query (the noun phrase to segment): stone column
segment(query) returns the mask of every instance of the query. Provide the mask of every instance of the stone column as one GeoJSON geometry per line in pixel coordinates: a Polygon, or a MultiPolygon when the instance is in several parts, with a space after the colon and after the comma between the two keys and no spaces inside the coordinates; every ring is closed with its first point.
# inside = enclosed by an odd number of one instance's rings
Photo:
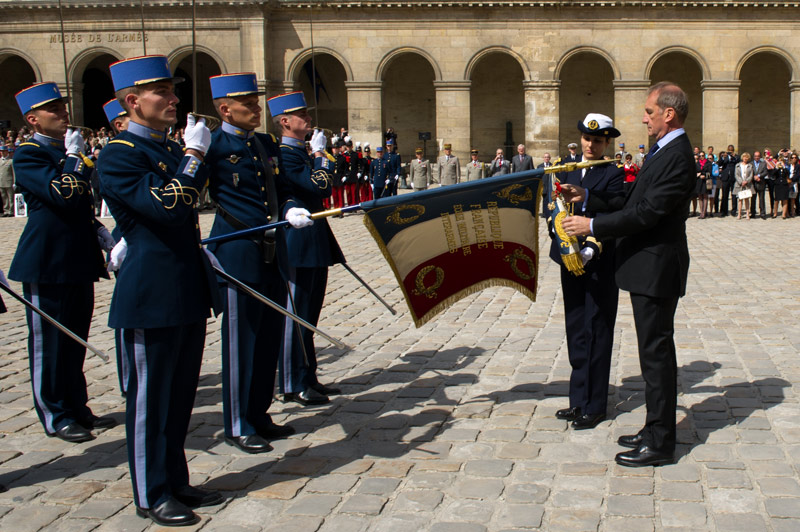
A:
{"type": "Polygon", "coordinates": [[[800,81],[792,81],[789,83],[790,93],[790,109],[791,114],[790,119],[790,132],[789,145],[790,149],[800,149],[800,81]]]}
{"type": "MultiPolygon", "coordinates": [[[[433,81],[436,97],[436,126],[435,139],[437,143],[437,150],[441,149],[443,144],[449,143],[454,147],[452,151],[463,167],[470,158],[469,155],[471,147],[470,114],[470,90],[472,82],[468,80],[460,80],[456,81],[433,81]]],[[[430,159],[434,160],[439,154],[438,150],[436,154],[429,154],[430,159]]]]}
{"type": "Polygon", "coordinates": [[[559,151],[558,141],[559,137],[559,97],[560,81],[545,80],[543,81],[523,81],[525,113],[525,134],[524,141],[529,154],[536,156],[549,151],[556,158],[559,151]]]}
{"type": "Polygon", "coordinates": [[[702,142],[692,139],[694,145],[703,146],[711,145],[715,147],[715,153],[719,153],[731,143],[739,152],[738,137],[738,129],[739,89],[741,82],[737,80],[727,81],[711,81],[705,80],[700,83],[703,90],[703,117],[702,142]]]}
{"type": "Polygon", "coordinates": [[[615,109],[613,118],[615,126],[622,134],[620,138],[616,140],[612,147],[614,152],[618,151],[616,144],[620,142],[624,142],[629,153],[634,154],[638,153],[638,145],[643,144],[649,149],[649,144],[646,126],[642,122],[644,111],[644,106],[647,96],[647,90],[651,84],[649,80],[613,80],[615,109]]]}
{"type": "Polygon", "coordinates": [[[383,141],[382,130],[382,95],[383,81],[345,81],[345,86],[347,90],[348,106],[348,131],[352,137],[362,142],[367,141],[372,147],[373,157],[375,154],[375,147],[381,146],[383,141]]]}

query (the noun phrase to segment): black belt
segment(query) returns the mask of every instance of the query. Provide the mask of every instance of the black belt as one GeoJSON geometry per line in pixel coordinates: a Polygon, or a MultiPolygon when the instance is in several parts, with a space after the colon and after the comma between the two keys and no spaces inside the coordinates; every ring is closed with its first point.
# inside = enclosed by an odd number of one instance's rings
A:
{"type": "MultiPolygon", "coordinates": [[[[257,233],[247,239],[259,245],[262,252],[262,258],[267,263],[271,263],[274,257],[275,251],[275,235],[276,231],[274,228],[266,230],[262,233],[257,233]]],[[[217,207],[217,214],[230,225],[235,231],[250,229],[251,227],[243,223],[219,205],[217,207]]]]}

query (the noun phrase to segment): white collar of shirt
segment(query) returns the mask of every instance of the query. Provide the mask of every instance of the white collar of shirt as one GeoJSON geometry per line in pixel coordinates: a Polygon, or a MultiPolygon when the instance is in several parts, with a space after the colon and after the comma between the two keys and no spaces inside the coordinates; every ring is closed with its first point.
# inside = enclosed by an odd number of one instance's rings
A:
{"type": "Polygon", "coordinates": [[[684,128],[679,128],[672,131],[663,136],[659,141],[657,141],[658,148],[654,154],[667,145],[673,140],[679,136],[685,134],[684,128]]]}
{"type": "Polygon", "coordinates": [[[45,135],[35,132],[33,135],[33,139],[43,144],[47,144],[56,147],[65,148],[65,143],[63,139],[58,139],[45,135]]]}

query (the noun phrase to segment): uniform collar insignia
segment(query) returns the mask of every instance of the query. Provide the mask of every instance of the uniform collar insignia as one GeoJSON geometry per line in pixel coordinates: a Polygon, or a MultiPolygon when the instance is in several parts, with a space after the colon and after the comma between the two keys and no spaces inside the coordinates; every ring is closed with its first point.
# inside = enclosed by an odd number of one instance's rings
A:
{"type": "Polygon", "coordinates": [[[33,139],[39,143],[49,145],[56,148],[61,148],[65,150],[65,146],[64,141],[45,135],[38,133],[34,133],[33,139]]]}
{"type": "Polygon", "coordinates": [[[135,122],[131,120],[129,122],[127,131],[139,137],[146,138],[162,143],[166,141],[167,139],[166,131],[158,131],[135,122]]]}
{"type": "Polygon", "coordinates": [[[290,146],[300,148],[305,148],[305,144],[303,140],[297,139],[291,137],[283,136],[280,143],[290,146]]]}
{"type": "Polygon", "coordinates": [[[252,138],[255,133],[251,130],[245,130],[237,127],[229,123],[223,121],[221,127],[224,132],[235,136],[239,138],[246,139],[252,138]]]}

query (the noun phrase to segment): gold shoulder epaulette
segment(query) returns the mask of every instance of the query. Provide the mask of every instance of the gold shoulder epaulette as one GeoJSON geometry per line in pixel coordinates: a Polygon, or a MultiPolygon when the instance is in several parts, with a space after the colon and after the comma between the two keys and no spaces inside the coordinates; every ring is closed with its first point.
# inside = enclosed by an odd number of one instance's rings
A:
{"type": "Polygon", "coordinates": [[[112,140],[108,142],[110,143],[108,144],[121,144],[126,145],[132,148],[136,147],[135,146],[134,144],[128,141],[122,140],[112,140]]]}
{"type": "Polygon", "coordinates": [[[28,146],[41,147],[39,144],[31,142],[24,142],[19,145],[20,146],[28,146]]]}
{"type": "Polygon", "coordinates": [[[278,141],[275,135],[271,133],[268,133],[269,137],[271,138],[273,142],[278,143],[278,141]]]}

